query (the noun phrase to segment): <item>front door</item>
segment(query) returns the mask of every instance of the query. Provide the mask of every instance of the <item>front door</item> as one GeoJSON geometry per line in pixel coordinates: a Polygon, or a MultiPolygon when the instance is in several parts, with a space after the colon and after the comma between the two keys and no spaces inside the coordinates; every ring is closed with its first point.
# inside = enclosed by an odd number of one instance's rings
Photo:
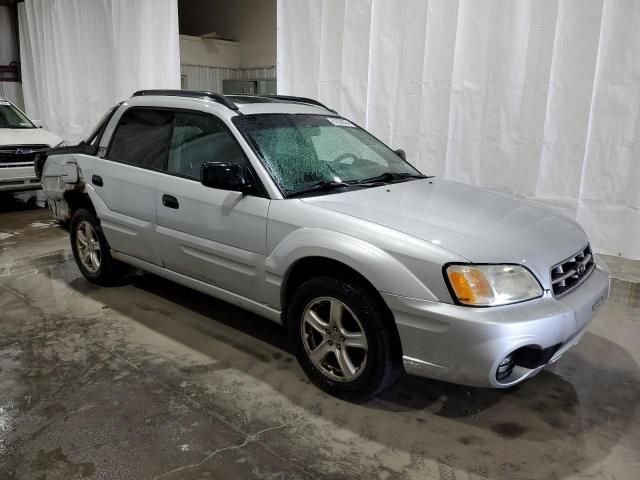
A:
{"type": "Polygon", "coordinates": [[[156,186],[158,240],[163,264],[167,268],[259,302],[264,301],[258,277],[263,275],[266,250],[266,225],[269,200],[258,195],[244,195],[238,192],[219,190],[203,186],[200,182],[200,166],[207,162],[235,162],[248,170],[248,161],[231,133],[221,121],[212,115],[198,112],[176,112],[168,156],[166,173],[156,186]]]}

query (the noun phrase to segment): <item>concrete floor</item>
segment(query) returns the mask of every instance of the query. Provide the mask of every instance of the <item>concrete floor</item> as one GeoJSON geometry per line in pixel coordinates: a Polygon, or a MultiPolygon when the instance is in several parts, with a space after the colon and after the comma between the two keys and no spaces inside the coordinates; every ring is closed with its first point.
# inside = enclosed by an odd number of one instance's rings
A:
{"type": "Polygon", "coordinates": [[[0,213],[0,479],[42,479],[98,478],[137,479],[155,478],[384,479],[634,479],[640,478],[640,284],[614,279],[613,294],[581,343],[557,364],[513,391],[497,391],[468,388],[406,376],[375,400],[363,405],[352,405],[327,396],[309,383],[289,351],[281,329],[268,321],[153,276],[139,275],[126,285],[112,288],[97,288],[83,280],[71,256],[66,232],[51,222],[45,209],[0,213]]]}

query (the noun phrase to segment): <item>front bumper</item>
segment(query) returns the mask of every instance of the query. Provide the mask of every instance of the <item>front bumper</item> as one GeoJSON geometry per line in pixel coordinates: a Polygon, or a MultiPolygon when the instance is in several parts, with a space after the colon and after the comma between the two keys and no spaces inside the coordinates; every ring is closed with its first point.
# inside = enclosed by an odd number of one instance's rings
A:
{"type": "Polygon", "coordinates": [[[12,163],[8,164],[4,163],[0,163],[0,191],[14,191],[34,189],[39,189],[41,186],[40,182],[36,176],[32,162],[21,162],[19,163],[12,163]]]}
{"type": "Polygon", "coordinates": [[[556,300],[548,291],[539,299],[508,306],[485,308],[472,308],[444,303],[419,300],[387,294],[381,294],[395,317],[402,346],[404,367],[408,373],[472,386],[502,388],[517,384],[536,374],[546,365],[554,362],[579,341],[584,332],[609,294],[610,286],[608,269],[602,260],[596,257],[596,268],[586,281],[574,291],[556,300]],[[531,347],[550,353],[539,365],[516,365],[509,376],[498,380],[496,374],[499,365],[509,354],[524,347],[531,347]]]}

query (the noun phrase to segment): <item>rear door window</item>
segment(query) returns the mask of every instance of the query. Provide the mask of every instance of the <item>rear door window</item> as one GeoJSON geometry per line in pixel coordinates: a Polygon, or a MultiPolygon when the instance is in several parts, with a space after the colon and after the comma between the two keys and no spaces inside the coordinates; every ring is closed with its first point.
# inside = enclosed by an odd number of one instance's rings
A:
{"type": "Polygon", "coordinates": [[[108,151],[107,158],[137,166],[157,170],[163,170],[168,148],[174,117],[174,112],[163,110],[133,108],[126,111],[122,116],[116,129],[108,151]]]}

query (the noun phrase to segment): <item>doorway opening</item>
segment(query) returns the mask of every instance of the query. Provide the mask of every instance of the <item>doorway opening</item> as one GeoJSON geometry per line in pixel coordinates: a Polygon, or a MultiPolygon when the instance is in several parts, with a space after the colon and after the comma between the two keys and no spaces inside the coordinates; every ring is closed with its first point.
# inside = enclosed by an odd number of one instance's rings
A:
{"type": "Polygon", "coordinates": [[[232,94],[276,94],[276,41],[277,33],[276,16],[277,0],[179,0],[178,5],[180,41],[181,81],[181,88],[192,90],[207,90],[215,93],[232,94]]]}

